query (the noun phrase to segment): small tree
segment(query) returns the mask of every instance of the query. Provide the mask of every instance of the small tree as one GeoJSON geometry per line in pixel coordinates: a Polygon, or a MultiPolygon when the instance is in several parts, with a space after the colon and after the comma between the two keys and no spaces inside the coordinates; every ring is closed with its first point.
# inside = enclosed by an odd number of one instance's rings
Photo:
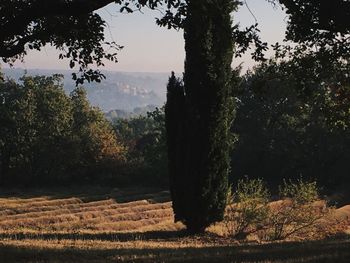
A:
{"type": "Polygon", "coordinates": [[[91,106],[88,101],[86,91],[82,88],[78,88],[71,93],[71,98],[73,106],[73,121],[72,128],[76,143],[79,157],[82,166],[88,168],[110,161],[122,161],[124,158],[125,148],[118,140],[112,126],[105,118],[102,112],[97,108],[91,106]]]}

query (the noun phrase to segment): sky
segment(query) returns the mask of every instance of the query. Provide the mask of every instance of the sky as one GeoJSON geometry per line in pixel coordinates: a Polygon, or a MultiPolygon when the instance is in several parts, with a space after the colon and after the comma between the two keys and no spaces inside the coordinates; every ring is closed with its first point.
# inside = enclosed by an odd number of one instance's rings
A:
{"type": "MultiPolygon", "coordinates": [[[[118,63],[106,63],[104,70],[130,72],[167,72],[174,71],[179,73],[183,71],[185,57],[183,35],[183,31],[170,30],[157,26],[155,22],[155,17],[160,16],[159,11],[144,10],[143,13],[138,12],[131,14],[120,14],[118,6],[112,4],[99,10],[98,13],[107,21],[108,27],[105,33],[108,40],[113,40],[125,47],[120,52],[118,56],[118,63]]],[[[247,6],[243,5],[238,12],[234,14],[234,21],[244,27],[255,24],[255,18],[259,24],[262,40],[272,44],[283,41],[286,24],[286,16],[280,7],[274,8],[267,1],[261,0],[246,0],[247,6]]],[[[24,63],[16,62],[15,67],[31,69],[69,69],[68,62],[63,61],[58,59],[58,53],[53,47],[47,46],[39,52],[35,51],[29,52],[25,59],[24,63]]],[[[234,59],[233,66],[236,66],[243,62],[244,68],[253,67],[253,63],[248,54],[243,57],[238,59],[234,59]]]]}

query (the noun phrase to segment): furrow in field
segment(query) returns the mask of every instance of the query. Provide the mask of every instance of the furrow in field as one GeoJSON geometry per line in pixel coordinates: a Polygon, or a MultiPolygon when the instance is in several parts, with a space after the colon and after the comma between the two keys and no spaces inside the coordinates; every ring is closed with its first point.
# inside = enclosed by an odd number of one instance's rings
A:
{"type": "Polygon", "coordinates": [[[178,223],[174,223],[173,215],[166,217],[165,216],[138,220],[138,221],[127,220],[116,222],[103,222],[93,225],[84,225],[77,223],[64,223],[53,225],[51,229],[35,228],[30,228],[16,229],[5,231],[0,231],[0,237],[14,238],[14,239],[26,237],[26,238],[35,239],[46,236],[53,238],[61,236],[70,236],[70,238],[79,238],[80,235],[88,237],[90,235],[94,238],[100,238],[97,236],[111,235],[119,232],[123,233],[130,232],[145,232],[149,230],[169,230],[167,231],[183,229],[183,225],[178,223]]]}
{"type": "Polygon", "coordinates": [[[80,218],[87,218],[85,217],[94,218],[104,216],[112,215],[118,213],[142,212],[143,211],[153,209],[157,209],[171,208],[171,202],[166,203],[156,204],[150,204],[146,201],[139,201],[126,204],[121,204],[107,205],[96,207],[87,207],[83,208],[79,207],[72,207],[71,209],[63,208],[58,208],[52,211],[38,212],[27,213],[14,215],[10,216],[4,216],[0,217],[0,226],[3,224],[10,223],[14,224],[17,223],[21,223],[22,220],[26,221],[30,219],[35,219],[50,218],[56,216],[74,215],[80,218]]]}
{"type": "Polygon", "coordinates": [[[39,197],[37,198],[0,198],[0,206],[4,204],[10,204],[14,203],[18,204],[22,204],[34,202],[41,201],[45,201],[51,199],[48,197],[39,197]]]}
{"type": "MultiPolygon", "coordinates": [[[[105,200],[96,202],[86,203],[78,202],[80,203],[68,203],[58,204],[60,205],[54,204],[50,205],[29,207],[21,208],[23,207],[4,210],[4,216],[6,215],[8,219],[13,218],[15,218],[19,216],[24,216],[35,217],[36,214],[44,213],[47,212],[47,213],[58,210],[62,210],[66,209],[71,210],[77,210],[85,208],[90,209],[92,208],[90,207],[97,207],[102,206],[107,207],[111,205],[115,204],[114,200],[110,199],[109,200],[105,200]]],[[[1,213],[0,216],[2,215],[1,213]]]]}
{"type": "Polygon", "coordinates": [[[14,219],[6,219],[0,222],[0,229],[7,230],[16,227],[25,228],[23,227],[36,228],[40,229],[40,228],[58,223],[63,223],[75,221],[83,221],[88,219],[92,219],[96,218],[105,220],[109,217],[119,214],[120,216],[126,213],[131,214],[133,213],[136,214],[151,210],[155,210],[170,209],[172,204],[171,203],[157,204],[152,204],[136,206],[127,207],[123,208],[111,209],[100,211],[86,212],[72,213],[71,211],[67,210],[61,213],[40,216],[33,218],[28,218],[26,217],[14,219]]]}
{"type": "Polygon", "coordinates": [[[126,192],[123,191],[119,192],[111,192],[110,194],[98,195],[94,196],[88,195],[90,196],[86,196],[82,195],[77,197],[81,198],[84,202],[89,202],[103,199],[107,199],[110,198],[115,200],[119,203],[129,202],[136,201],[144,199],[154,200],[163,199],[167,201],[170,201],[170,194],[168,191],[156,192],[139,192],[135,191],[131,192],[126,192]]]}
{"type": "Polygon", "coordinates": [[[36,213],[31,216],[26,216],[26,214],[22,214],[15,217],[4,217],[0,222],[0,227],[6,225],[11,225],[22,224],[31,220],[37,220],[37,222],[44,222],[48,221],[52,223],[53,219],[60,220],[60,218],[68,216],[74,216],[80,219],[89,218],[87,219],[96,218],[111,216],[117,214],[134,213],[138,213],[150,210],[171,208],[171,203],[170,203],[158,204],[154,204],[136,205],[130,204],[130,207],[115,208],[112,206],[107,207],[107,209],[99,210],[89,210],[81,212],[79,209],[75,211],[66,209],[58,210],[51,212],[36,213]]]}
{"type": "Polygon", "coordinates": [[[143,199],[147,199],[150,201],[158,202],[158,200],[161,200],[170,201],[170,196],[168,192],[162,192],[158,193],[144,194],[126,195],[122,195],[119,197],[113,197],[119,202],[128,202],[135,201],[143,199]]]}
{"type": "Polygon", "coordinates": [[[81,199],[73,197],[74,198],[58,199],[50,200],[38,201],[16,204],[18,203],[12,203],[4,204],[0,206],[0,209],[23,209],[36,207],[55,206],[66,204],[76,204],[83,203],[83,201],[81,199]]]}
{"type": "Polygon", "coordinates": [[[67,231],[87,229],[90,230],[100,230],[100,225],[115,224],[126,224],[122,222],[140,221],[148,219],[157,219],[173,217],[173,213],[171,209],[163,210],[153,210],[140,213],[132,213],[121,215],[117,215],[103,216],[95,218],[90,218],[81,219],[75,218],[68,222],[58,222],[50,225],[50,230],[59,231],[67,231]]]}
{"type": "Polygon", "coordinates": [[[12,216],[16,217],[18,215],[25,215],[25,216],[36,213],[46,212],[58,210],[63,209],[68,209],[74,211],[88,211],[92,209],[97,211],[107,209],[108,207],[115,208],[119,208],[131,206],[143,205],[150,203],[146,200],[142,200],[125,203],[117,203],[112,199],[107,200],[103,200],[86,203],[68,204],[54,205],[50,206],[17,208],[7,209],[0,211],[0,218],[3,216],[9,218],[12,216]]]}
{"type": "Polygon", "coordinates": [[[144,219],[157,218],[173,216],[173,212],[171,208],[160,208],[162,209],[146,210],[148,211],[138,212],[133,212],[121,214],[116,214],[108,216],[96,218],[88,219],[84,220],[85,223],[91,224],[95,224],[102,221],[116,222],[125,221],[136,221],[144,219]]]}
{"type": "Polygon", "coordinates": [[[138,201],[142,199],[149,199],[150,203],[153,199],[156,202],[161,202],[170,201],[169,193],[165,192],[155,193],[157,194],[133,195],[119,195],[121,196],[107,195],[101,196],[98,198],[104,200],[100,200],[89,202],[91,199],[83,196],[71,198],[62,199],[50,199],[50,197],[35,198],[29,199],[15,199],[7,201],[4,197],[2,202],[0,202],[0,208],[2,211],[7,210],[16,210],[20,212],[28,212],[32,211],[37,208],[50,209],[51,206],[63,205],[67,205],[77,203],[84,203],[86,207],[89,206],[94,206],[103,204],[120,203],[128,203],[138,201]]]}

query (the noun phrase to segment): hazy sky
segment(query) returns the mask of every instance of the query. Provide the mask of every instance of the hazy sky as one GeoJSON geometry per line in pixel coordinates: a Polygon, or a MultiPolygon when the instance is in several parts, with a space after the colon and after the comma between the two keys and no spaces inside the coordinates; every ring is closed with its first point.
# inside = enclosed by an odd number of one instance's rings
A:
{"type": "MultiPolygon", "coordinates": [[[[115,71],[159,72],[169,72],[173,70],[179,72],[183,72],[184,56],[184,48],[183,35],[182,31],[169,30],[158,27],[155,23],[155,17],[160,15],[158,11],[154,11],[144,10],[143,14],[138,12],[133,14],[120,14],[116,5],[112,4],[98,11],[107,22],[110,28],[106,31],[107,38],[115,40],[119,44],[125,46],[118,56],[119,63],[107,63],[105,69],[115,71]]],[[[270,43],[281,42],[283,38],[285,29],[285,18],[286,16],[280,8],[275,9],[265,1],[261,0],[247,0],[248,5],[254,16],[251,14],[246,6],[242,6],[239,11],[234,15],[235,21],[240,23],[243,26],[248,26],[255,23],[255,16],[260,26],[262,39],[270,43]]],[[[16,67],[28,68],[59,69],[69,69],[68,63],[58,59],[58,54],[53,47],[46,47],[40,52],[30,52],[25,58],[25,63],[16,63],[16,67]]],[[[248,55],[239,59],[235,59],[233,65],[237,65],[243,61],[246,68],[252,65],[248,55]]]]}

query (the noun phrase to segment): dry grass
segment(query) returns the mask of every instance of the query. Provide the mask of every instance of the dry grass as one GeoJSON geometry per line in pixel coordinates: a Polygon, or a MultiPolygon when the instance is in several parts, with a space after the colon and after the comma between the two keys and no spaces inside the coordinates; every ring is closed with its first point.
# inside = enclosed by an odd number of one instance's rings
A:
{"type": "Polygon", "coordinates": [[[43,197],[16,197],[0,198],[0,233],[38,232],[43,233],[59,232],[61,233],[103,231],[129,231],[137,231],[141,228],[155,227],[160,224],[165,228],[164,222],[166,222],[170,230],[183,228],[177,224],[170,223],[173,216],[168,192],[147,192],[147,190],[136,192],[135,190],[123,191],[112,189],[101,195],[89,199],[89,192],[77,197],[72,197],[68,194],[66,198],[58,197],[54,194],[43,197]],[[154,200],[162,200],[157,202],[154,200]]]}
{"type": "MultiPolygon", "coordinates": [[[[344,234],[341,238],[332,240],[312,242],[258,244],[240,244],[230,239],[220,236],[222,229],[215,227],[211,228],[211,232],[204,236],[196,237],[186,237],[183,225],[174,223],[169,193],[155,189],[123,189],[86,188],[79,190],[33,191],[29,192],[15,191],[0,194],[0,262],[160,262],[329,262],[329,260],[340,262],[347,262],[350,257],[350,241],[348,236],[344,234]]],[[[339,219],[350,218],[350,205],[337,210],[336,215],[339,219]]]]}

